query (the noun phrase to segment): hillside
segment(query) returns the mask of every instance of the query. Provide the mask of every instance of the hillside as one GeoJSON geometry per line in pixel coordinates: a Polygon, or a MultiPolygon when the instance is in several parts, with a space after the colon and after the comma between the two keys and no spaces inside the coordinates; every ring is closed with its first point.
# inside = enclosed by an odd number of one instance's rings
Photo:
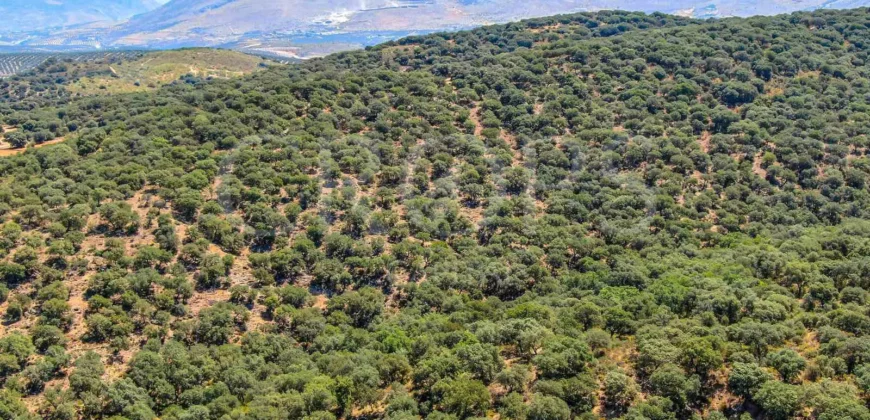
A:
{"type": "Polygon", "coordinates": [[[14,63],[28,62],[33,67],[28,71],[16,69],[17,73],[0,81],[0,102],[15,109],[29,109],[64,103],[79,97],[150,91],[166,84],[179,82],[182,78],[203,80],[237,78],[278,62],[235,51],[211,49],[184,49],[180,50],[146,52],[142,51],[127,51],[92,53],[32,54],[0,54],[0,68],[13,67],[14,63]]]}
{"type": "Polygon", "coordinates": [[[186,50],[164,51],[148,53],[138,60],[126,61],[116,65],[107,66],[102,73],[79,78],[67,88],[74,94],[93,95],[105,91],[109,93],[127,93],[152,89],[175,81],[187,74],[205,79],[214,78],[234,78],[257,71],[265,61],[261,58],[233,51],[208,49],[190,49],[186,50]]]}
{"type": "MultiPolygon", "coordinates": [[[[0,102],[0,121],[8,139],[52,144],[0,159],[0,314],[0,414],[12,419],[471,419],[562,420],[577,419],[870,419],[870,320],[867,303],[870,274],[870,117],[870,13],[864,9],[750,18],[702,21],[668,15],[619,12],[582,13],[417,37],[229,79],[189,76],[149,91],[56,99],[48,89],[44,99],[0,102]]],[[[31,76],[53,80],[48,65],[31,76]]]]}

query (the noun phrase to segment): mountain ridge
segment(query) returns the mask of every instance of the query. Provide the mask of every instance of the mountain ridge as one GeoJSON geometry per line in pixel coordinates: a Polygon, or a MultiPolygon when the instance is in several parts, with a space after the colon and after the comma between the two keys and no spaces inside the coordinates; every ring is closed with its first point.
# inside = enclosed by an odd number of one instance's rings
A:
{"type": "Polygon", "coordinates": [[[135,15],[147,12],[156,8],[161,5],[155,0],[5,0],[0,6],[0,15],[16,17],[4,22],[4,30],[14,32],[25,32],[37,29],[59,28],[97,22],[119,22],[127,19],[135,15]]]}
{"type": "MultiPolygon", "coordinates": [[[[715,18],[735,16],[770,15],[823,8],[851,8],[870,5],[870,0],[780,0],[769,2],[710,0],[647,0],[629,3],[624,0],[541,0],[531,7],[521,0],[335,0],[313,3],[300,0],[171,0],[159,5],[156,0],[124,0],[120,2],[71,0],[58,3],[67,10],[80,6],[78,12],[56,17],[68,23],[91,24],[57,31],[38,31],[40,18],[19,19],[37,21],[31,26],[36,32],[5,38],[0,30],[0,43],[21,49],[60,48],[133,48],[226,47],[240,49],[256,48],[258,53],[300,57],[307,54],[293,38],[300,36],[327,37],[320,42],[333,46],[317,48],[309,54],[320,55],[336,50],[358,48],[402,36],[438,31],[456,30],[543,16],[587,11],[618,10],[667,13],[686,17],[715,18]],[[125,12],[116,9],[126,4],[125,12]],[[93,20],[104,15],[108,20],[93,20]],[[115,8],[99,5],[113,3],[115,8]],[[343,39],[335,40],[336,35],[342,35],[343,39]]],[[[0,6],[0,12],[24,4],[24,0],[11,0],[10,6],[0,6]]],[[[45,5],[48,1],[32,3],[45,5]]]]}

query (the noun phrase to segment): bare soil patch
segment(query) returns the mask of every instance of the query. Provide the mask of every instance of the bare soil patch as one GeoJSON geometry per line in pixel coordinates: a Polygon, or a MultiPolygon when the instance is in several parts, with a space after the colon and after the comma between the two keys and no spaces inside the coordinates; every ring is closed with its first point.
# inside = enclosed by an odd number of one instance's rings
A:
{"type": "Polygon", "coordinates": [[[37,149],[51,145],[60,143],[65,141],[66,137],[59,137],[59,138],[41,143],[33,145],[29,145],[28,147],[24,148],[13,149],[10,144],[9,144],[4,141],[0,143],[0,157],[13,156],[23,153],[27,150],[32,148],[37,149]]]}

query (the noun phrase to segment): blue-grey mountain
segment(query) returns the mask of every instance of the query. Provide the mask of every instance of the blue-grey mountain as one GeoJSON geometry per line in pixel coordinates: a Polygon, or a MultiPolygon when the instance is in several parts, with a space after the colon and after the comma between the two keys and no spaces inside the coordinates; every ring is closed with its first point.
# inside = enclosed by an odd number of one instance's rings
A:
{"type": "Polygon", "coordinates": [[[132,16],[153,10],[161,4],[154,0],[1,0],[0,5],[0,16],[5,16],[0,32],[6,31],[15,32],[39,30],[60,27],[73,26],[97,22],[119,22],[127,19],[132,16]]]}
{"type": "Polygon", "coordinates": [[[605,0],[405,0],[154,0],[4,0],[0,6],[0,14],[16,16],[12,24],[0,29],[0,47],[24,49],[111,48],[168,48],[198,46],[220,46],[285,56],[308,56],[367,45],[410,34],[459,29],[554,14],[612,9],[658,12],[701,18],[760,15],[769,15],[822,8],[849,8],[870,5],[870,0],[605,0]],[[80,25],[62,30],[44,29],[63,25],[80,25]],[[28,29],[30,33],[8,33],[28,29]]]}

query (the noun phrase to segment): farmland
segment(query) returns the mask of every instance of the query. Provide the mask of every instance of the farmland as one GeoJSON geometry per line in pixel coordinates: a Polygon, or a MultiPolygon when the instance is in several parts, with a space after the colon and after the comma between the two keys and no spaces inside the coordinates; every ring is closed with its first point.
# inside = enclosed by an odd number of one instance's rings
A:
{"type": "Polygon", "coordinates": [[[47,55],[43,54],[4,54],[0,56],[0,77],[6,77],[36,67],[47,59],[47,55]]]}
{"type": "Polygon", "coordinates": [[[65,53],[16,53],[0,54],[0,78],[7,77],[25,72],[33,69],[51,58],[55,58],[61,61],[84,62],[105,59],[110,59],[129,58],[138,56],[144,53],[137,51],[113,51],[111,52],[87,52],[65,53]]]}
{"type": "Polygon", "coordinates": [[[104,94],[120,94],[149,91],[186,77],[204,79],[225,79],[242,76],[278,63],[272,60],[235,51],[211,49],[185,49],[173,51],[139,51],[51,54],[0,54],[0,62],[7,61],[9,69],[6,77],[0,76],[0,103],[19,109],[28,109],[65,103],[74,98],[104,94]]]}
{"type": "Polygon", "coordinates": [[[128,93],[149,90],[173,81],[184,75],[191,75],[204,78],[225,78],[238,77],[256,71],[264,61],[262,58],[234,51],[211,49],[186,49],[182,50],[151,52],[129,60],[102,60],[89,68],[85,75],[70,83],[69,89],[72,93],[86,95],[101,93],[128,93]]]}

